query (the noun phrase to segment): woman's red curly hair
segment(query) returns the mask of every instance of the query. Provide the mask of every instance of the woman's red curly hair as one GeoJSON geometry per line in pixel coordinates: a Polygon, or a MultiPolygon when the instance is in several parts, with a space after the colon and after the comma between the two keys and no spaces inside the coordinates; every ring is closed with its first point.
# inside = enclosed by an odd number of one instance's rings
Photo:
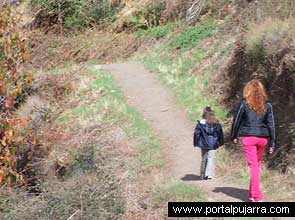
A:
{"type": "Polygon", "coordinates": [[[267,95],[264,87],[262,83],[258,80],[254,79],[254,80],[249,81],[244,88],[243,95],[250,109],[251,109],[257,113],[260,114],[265,112],[266,110],[266,106],[265,104],[267,99],[267,95]]]}

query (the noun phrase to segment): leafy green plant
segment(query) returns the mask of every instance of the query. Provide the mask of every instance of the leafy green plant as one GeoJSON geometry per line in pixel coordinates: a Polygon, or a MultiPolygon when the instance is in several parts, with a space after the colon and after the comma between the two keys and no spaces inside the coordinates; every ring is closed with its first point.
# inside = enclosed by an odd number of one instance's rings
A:
{"type": "Polygon", "coordinates": [[[157,38],[164,37],[168,35],[169,33],[173,32],[176,26],[175,23],[169,23],[163,26],[159,26],[147,29],[148,30],[140,30],[135,33],[135,34],[137,37],[146,36],[157,38]]]}
{"type": "Polygon", "coordinates": [[[205,38],[210,36],[218,27],[220,25],[209,22],[204,24],[200,24],[196,26],[188,26],[184,28],[185,29],[169,42],[169,46],[173,48],[187,48],[195,45],[199,42],[205,38]]]}

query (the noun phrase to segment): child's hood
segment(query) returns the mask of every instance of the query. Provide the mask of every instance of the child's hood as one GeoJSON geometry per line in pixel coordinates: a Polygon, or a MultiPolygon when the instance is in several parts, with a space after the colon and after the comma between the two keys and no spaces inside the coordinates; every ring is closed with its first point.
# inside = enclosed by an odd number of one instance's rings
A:
{"type": "Polygon", "coordinates": [[[201,118],[200,123],[205,125],[206,123],[206,119],[202,119],[201,118]]]}
{"type": "Polygon", "coordinates": [[[214,134],[214,130],[216,129],[214,129],[216,125],[211,125],[207,124],[207,123],[206,119],[201,119],[200,122],[201,125],[207,134],[210,135],[214,134]]]}

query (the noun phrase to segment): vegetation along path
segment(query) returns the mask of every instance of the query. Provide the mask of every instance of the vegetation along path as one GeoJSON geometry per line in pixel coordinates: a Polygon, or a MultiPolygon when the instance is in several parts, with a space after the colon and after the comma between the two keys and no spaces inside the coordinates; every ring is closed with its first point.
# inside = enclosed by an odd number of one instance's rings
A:
{"type": "Polygon", "coordinates": [[[199,177],[199,169],[201,161],[200,150],[193,147],[192,142],[193,129],[195,125],[186,117],[185,110],[176,104],[173,96],[168,89],[163,86],[156,75],[146,70],[141,64],[133,62],[105,65],[102,67],[112,72],[115,80],[127,96],[131,105],[139,110],[159,135],[164,144],[168,144],[170,151],[166,153],[171,159],[171,172],[177,180],[192,184],[203,189],[208,195],[210,201],[247,201],[247,190],[243,187],[221,178],[217,178],[213,180],[201,181],[199,177]]]}

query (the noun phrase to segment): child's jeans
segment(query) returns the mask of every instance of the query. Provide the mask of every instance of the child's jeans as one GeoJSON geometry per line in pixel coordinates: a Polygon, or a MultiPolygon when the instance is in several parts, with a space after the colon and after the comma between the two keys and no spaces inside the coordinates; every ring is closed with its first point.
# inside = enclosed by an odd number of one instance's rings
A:
{"type": "Polygon", "coordinates": [[[201,178],[207,177],[209,176],[213,177],[215,174],[215,156],[216,150],[214,150],[202,149],[202,155],[201,172],[201,178]]]}
{"type": "Polygon", "coordinates": [[[260,170],[262,157],[266,146],[268,141],[267,138],[263,137],[250,136],[246,136],[242,138],[243,150],[245,154],[250,170],[250,174],[251,178],[250,179],[249,196],[250,198],[254,198],[256,200],[263,200],[263,192],[261,191],[260,184],[260,170]]]}

